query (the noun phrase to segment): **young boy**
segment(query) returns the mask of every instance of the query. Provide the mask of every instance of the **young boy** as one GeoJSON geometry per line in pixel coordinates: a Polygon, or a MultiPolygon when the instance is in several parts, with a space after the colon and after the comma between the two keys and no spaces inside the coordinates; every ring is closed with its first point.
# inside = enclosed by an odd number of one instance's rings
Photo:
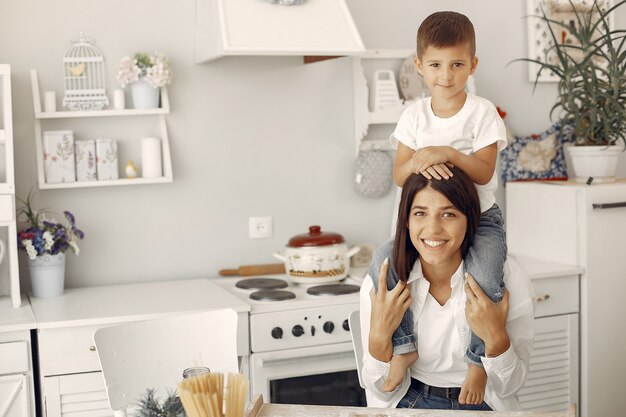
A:
{"type": "MultiPolygon", "coordinates": [[[[429,179],[446,180],[451,176],[448,163],[464,170],[476,185],[481,204],[481,220],[471,248],[464,260],[466,271],[472,275],[487,295],[495,302],[501,301],[503,287],[503,266],[507,251],[501,211],[495,203],[494,193],[497,188],[497,177],[494,173],[497,153],[506,146],[505,126],[493,104],[482,98],[466,93],[465,88],[468,78],[476,69],[478,60],[475,54],[475,37],[473,25],[467,17],[455,12],[437,12],[427,17],[418,29],[415,65],[433,96],[418,101],[404,111],[390,139],[397,148],[393,174],[396,185],[401,186],[411,173],[420,173],[429,179]]],[[[385,390],[392,392],[403,379],[407,371],[418,359],[417,342],[413,334],[413,319],[409,309],[393,338],[394,345],[389,374],[385,382],[385,390]]],[[[485,356],[484,342],[473,334],[465,356],[469,365],[459,396],[459,404],[481,404],[484,399],[486,376],[480,357],[485,356]]],[[[445,246],[445,240],[437,239],[437,231],[432,231],[432,237],[421,238],[431,247],[445,246]]],[[[392,264],[387,277],[388,288],[393,288],[399,280],[392,264]]],[[[392,244],[386,244],[376,255],[392,258],[392,244]]],[[[421,366],[445,368],[445,364],[429,361],[421,366]]],[[[373,281],[377,282],[379,271],[369,271],[373,281]]],[[[419,370],[421,360],[416,365],[419,370]]]]}

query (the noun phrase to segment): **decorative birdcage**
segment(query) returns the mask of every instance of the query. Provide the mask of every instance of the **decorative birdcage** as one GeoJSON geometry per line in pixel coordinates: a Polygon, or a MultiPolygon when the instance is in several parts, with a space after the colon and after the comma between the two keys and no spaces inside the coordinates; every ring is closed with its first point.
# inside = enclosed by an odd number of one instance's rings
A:
{"type": "Polygon", "coordinates": [[[73,42],[72,46],[66,53],[63,60],[64,68],[64,74],[65,94],[63,102],[63,106],[73,111],[88,110],[100,110],[109,105],[105,89],[105,74],[104,59],[100,50],[94,45],[92,40],[87,38],[81,31],[78,39],[73,42]]]}

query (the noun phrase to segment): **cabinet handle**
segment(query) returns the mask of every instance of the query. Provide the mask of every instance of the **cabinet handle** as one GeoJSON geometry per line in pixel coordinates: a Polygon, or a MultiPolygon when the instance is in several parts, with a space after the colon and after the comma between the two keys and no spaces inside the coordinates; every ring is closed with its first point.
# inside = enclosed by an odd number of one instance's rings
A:
{"type": "Polygon", "coordinates": [[[551,297],[550,296],[549,294],[544,294],[544,295],[536,297],[536,302],[542,302],[547,300],[551,297]]]}
{"type": "Polygon", "coordinates": [[[619,202],[615,203],[593,203],[592,205],[593,209],[602,209],[619,208],[626,207],[626,202],[619,202]]]}
{"type": "Polygon", "coordinates": [[[89,351],[96,351],[96,347],[92,345],[89,347],[89,351]]]}

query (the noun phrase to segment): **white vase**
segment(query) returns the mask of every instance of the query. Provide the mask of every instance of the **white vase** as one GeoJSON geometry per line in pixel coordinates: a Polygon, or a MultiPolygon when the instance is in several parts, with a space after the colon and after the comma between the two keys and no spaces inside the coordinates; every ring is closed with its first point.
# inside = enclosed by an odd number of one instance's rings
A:
{"type": "Polygon", "coordinates": [[[65,253],[60,253],[55,255],[45,254],[37,257],[33,260],[29,259],[28,262],[33,296],[37,298],[50,298],[62,295],[64,290],[65,262],[65,253]]]}
{"type": "Polygon", "coordinates": [[[576,182],[587,182],[589,178],[593,178],[592,182],[596,183],[611,182],[615,181],[615,175],[620,155],[624,152],[624,147],[620,145],[602,146],[581,146],[565,145],[566,154],[569,157],[568,166],[571,166],[574,175],[569,174],[570,177],[575,177],[576,182]]]}
{"type": "Polygon", "coordinates": [[[136,109],[159,108],[160,89],[151,85],[144,78],[140,78],[139,80],[131,84],[131,92],[133,103],[133,107],[136,109]]]}

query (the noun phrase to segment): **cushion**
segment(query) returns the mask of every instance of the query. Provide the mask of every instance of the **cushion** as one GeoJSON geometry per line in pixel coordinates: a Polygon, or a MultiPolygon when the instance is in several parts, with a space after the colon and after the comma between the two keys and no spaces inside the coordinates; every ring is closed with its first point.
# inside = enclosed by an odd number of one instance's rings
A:
{"type": "Polygon", "coordinates": [[[542,133],[525,137],[519,136],[514,136],[512,141],[500,154],[500,160],[502,171],[502,182],[526,180],[567,180],[567,175],[563,147],[565,135],[561,126],[558,122],[542,133]]]}

